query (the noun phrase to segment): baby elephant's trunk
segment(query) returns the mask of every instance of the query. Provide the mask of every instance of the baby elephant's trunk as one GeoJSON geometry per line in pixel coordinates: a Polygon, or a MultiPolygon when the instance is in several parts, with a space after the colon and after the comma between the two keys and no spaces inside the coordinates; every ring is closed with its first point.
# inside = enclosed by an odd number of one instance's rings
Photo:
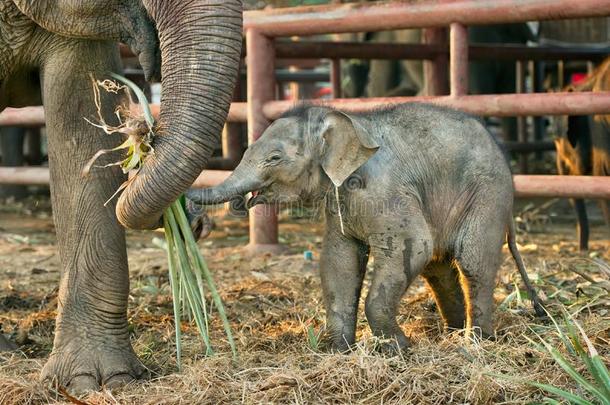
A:
{"type": "Polygon", "coordinates": [[[187,198],[196,204],[207,205],[219,204],[241,198],[249,192],[257,190],[261,188],[262,182],[253,175],[254,170],[249,170],[240,165],[236,169],[226,180],[217,186],[198,190],[192,190],[187,193],[187,198]]]}
{"type": "Polygon", "coordinates": [[[534,309],[537,316],[543,318],[547,317],[547,313],[535,289],[532,284],[526,271],[525,266],[516,244],[515,235],[515,228],[513,219],[511,218],[509,222],[507,236],[507,243],[510,251],[515,261],[520,274],[524,282],[534,309]]]}
{"type": "Polygon", "coordinates": [[[261,183],[255,179],[245,177],[242,173],[248,172],[238,167],[224,182],[217,186],[203,189],[191,190],[186,193],[187,201],[186,208],[187,216],[194,234],[197,239],[206,237],[212,231],[213,223],[206,214],[205,209],[202,205],[212,205],[232,201],[243,198],[244,195],[259,188],[261,183]]]}

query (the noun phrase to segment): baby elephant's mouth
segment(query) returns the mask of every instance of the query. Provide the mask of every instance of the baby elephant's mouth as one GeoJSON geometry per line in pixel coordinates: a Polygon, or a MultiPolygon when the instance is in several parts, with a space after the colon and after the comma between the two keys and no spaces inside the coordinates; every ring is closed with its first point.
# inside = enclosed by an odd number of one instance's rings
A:
{"type": "Polygon", "coordinates": [[[260,189],[262,190],[252,191],[252,195],[248,200],[246,204],[246,208],[249,209],[259,204],[263,204],[267,202],[265,197],[264,195],[265,189],[260,189]]]}

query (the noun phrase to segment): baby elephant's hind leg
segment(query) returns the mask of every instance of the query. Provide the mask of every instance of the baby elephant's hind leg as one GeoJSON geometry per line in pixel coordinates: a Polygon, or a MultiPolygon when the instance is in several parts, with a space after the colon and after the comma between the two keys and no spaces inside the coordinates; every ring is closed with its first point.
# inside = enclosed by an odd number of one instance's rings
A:
{"type": "MultiPolygon", "coordinates": [[[[487,337],[493,337],[493,325],[492,321],[494,306],[493,297],[496,275],[501,262],[501,249],[504,239],[504,226],[490,221],[479,228],[468,230],[461,237],[461,247],[456,253],[456,261],[460,272],[466,307],[466,328],[468,332],[487,337]],[[488,232],[479,232],[483,228],[488,232]]],[[[479,222],[485,222],[480,217],[479,222]]]]}
{"type": "Polygon", "coordinates": [[[462,289],[459,278],[459,273],[450,261],[430,263],[424,271],[423,275],[434,296],[438,309],[448,328],[453,329],[463,329],[466,325],[465,304],[462,289]]]}

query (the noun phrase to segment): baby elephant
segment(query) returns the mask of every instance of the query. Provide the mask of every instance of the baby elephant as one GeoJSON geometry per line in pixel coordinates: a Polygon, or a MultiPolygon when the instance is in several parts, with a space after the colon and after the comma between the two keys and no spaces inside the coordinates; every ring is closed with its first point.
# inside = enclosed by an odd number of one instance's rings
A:
{"type": "MultiPolygon", "coordinates": [[[[484,335],[492,335],[493,294],[496,274],[502,260],[501,248],[507,237],[511,251],[526,282],[532,299],[538,299],[529,283],[515,244],[512,218],[513,188],[510,170],[501,151],[480,121],[460,112],[422,104],[406,104],[362,114],[349,114],[326,107],[306,106],[289,111],[271,125],[256,143],[250,146],[233,174],[220,186],[191,192],[189,198],[195,203],[216,205],[255,191],[247,206],[271,202],[326,201],[326,227],[320,266],[328,326],[334,349],[344,350],[354,343],[358,304],[369,254],[374,257],[374,273],[365,305],[366,316],[374,335],[391,339],[402,349],[409,344],[396,319],[401,298],[416,277],[422,274],[433,293],[439,310],[448,327],[478,331],[484,335]]],[[[542,307],[535,301],[537,313],[543,313],[542,307]]]]}

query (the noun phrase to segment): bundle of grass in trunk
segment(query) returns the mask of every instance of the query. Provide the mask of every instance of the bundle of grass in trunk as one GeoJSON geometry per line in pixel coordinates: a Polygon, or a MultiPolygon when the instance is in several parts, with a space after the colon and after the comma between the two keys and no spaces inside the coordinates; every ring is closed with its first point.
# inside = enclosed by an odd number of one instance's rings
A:
{"type": "MultiPolygon", "coordinates": [[[[233,356],[236,356],[236,349],[231,330],[222,301],[206,263],[197,245],[184,210],[184,195],[171,204],[164,212],[163,217],[165,236],[165,242],[157,240],[154,242],[166,250],[168,258],[169,276],[173,299],[173,306],[175,321],[176,351],[178,368],[181,369],[181,321],[184,315],[194,320],[205,346],[206,356],[213,353],[209,332],[209,318],[212,308],[207,304],[205,293],[209,292],[217,312],[222,321],[233,356]]],[[[124,173],[132,173],[131,179],[122,184],[109,201],[130,183],[145,162],[147,157],[155,152],[151,145],[155,131],[155,123],[145,95],[133,82],[119,75],[111,74],[113,78],[124,84],[122,85],[110,80],[97,81],[92,78],[94,90],[94,98],[98,113],[99,123],[89,123],[104,130],[107,134],[120,133],[126,136],[126,140],[116,148],[98,151],[83,169],[83,175],[88,174],[99,156],[117,150],[126,150],[127,154],[123,160],[105,165],[100,167],[121,166],[124,173]],[[113,93],[125,91],[131,100],[129,88],[135,93],[142,111],[142,116],[134,117],[130,110],[119,106],[116,114],[120,121],[118,126],[107,125],[101,114],[100,88],[113,93]]]]}

